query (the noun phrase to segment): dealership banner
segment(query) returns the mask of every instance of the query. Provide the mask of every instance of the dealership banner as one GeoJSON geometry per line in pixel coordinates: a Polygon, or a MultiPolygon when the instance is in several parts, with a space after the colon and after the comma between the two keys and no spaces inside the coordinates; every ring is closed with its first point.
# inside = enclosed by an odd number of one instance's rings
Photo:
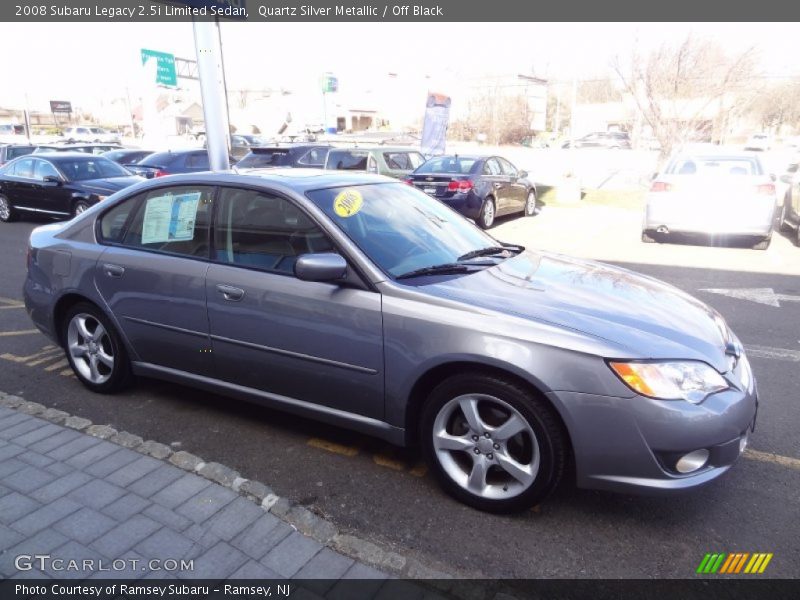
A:
{"type": "Polygon", "coordinates": [[[427,101],[422,133],[421,146],[422,153],[427,156],[444,154],[446,145],[446,137],[449,121],[449,116],[451,101],[450,97],[442,94],[429,93],[427,101]]]}

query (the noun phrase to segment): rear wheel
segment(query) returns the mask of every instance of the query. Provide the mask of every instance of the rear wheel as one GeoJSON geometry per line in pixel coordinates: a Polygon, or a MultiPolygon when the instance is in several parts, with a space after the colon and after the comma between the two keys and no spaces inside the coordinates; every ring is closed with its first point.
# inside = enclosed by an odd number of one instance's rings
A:
{"type": "Polygon", "coordinates": [[[0,195],[0,221],[5,222],[11,222],[16,220],[18,215],[16,211],[9,201],[7,197],[0,195]]]}
{"type": "Polygon", "coordinates": [[[76,216],[84,212],[90,208],[90,204],[84,200],[78,200],[73,207],[73,216],[76,216]]]}
{"type": "Polygon", "coordinates": [[[549,495],[557,485],[564,471],[567,453],[566,440],[554,411],[547,403],[516,384],[494,376],[471,374],[452,376],[437,386],[429,397],[422,415],[423,450],[430,467],[445,491],[464,503],[480,510],[497,513],[517,512],[536,505],[549,495]]]}
{"type": "Polygon", "coordinates": [[[112,393],[122,389],[130,383],[132,377],[130,363],[126,350],[118,334],[108,318],[94,305],[87,303],[79,303],[69,310],[64,320],[62,338],[71,367],[83,385],[94,392],[103,393],[112,393]]]}
{"type": "Polygon", "coordinates": [[[537,212],[537,203],[536,194],[534,190],[530,190],[527,197],[525,206],[524,211],[525,216],[534,216],[537,212]]]}
{"type": "Polygon", "coordinates": [[[496,209],[494,199],[491,197],[487,197],[484,202],[478,221],[478,225],[484,229],[490,229],[494,223],[496,214],[496,209]]]}

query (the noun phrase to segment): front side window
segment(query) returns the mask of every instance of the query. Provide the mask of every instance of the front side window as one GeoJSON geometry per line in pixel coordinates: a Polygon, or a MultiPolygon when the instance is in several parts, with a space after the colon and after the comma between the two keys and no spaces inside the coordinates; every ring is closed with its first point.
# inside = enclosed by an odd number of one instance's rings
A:
{"type": "Polygon", "coordinates": [[[324,165],[328,152],[328,148],[314,148],[310,150],[297,161],[297,164],[307,166],[311,166],[320,167],[324,165]]]}
{"type": "Polygon", "coordinates": [[[365,171],[367,170],[369,154],[363,151],[351,151],[331,150],[328,154],[326,166],[327,169],[342,170],[350,170],[365,171]]]}
{"type": "Polygon", "coordinates": [[[83,157],[64,159],[58,159],[56,162],[69,181],[79,181],[128,176],[131,173],[116,163],[103,157],[87,157],[83,157]]]}
{"type": "Polygon", "coordinates": [[[294,264],[298,256],[310,253],[333,252],[334,248],[329,239],[309,217],[292,203],[285,199],[265,192],[232,188],[222,188],[219,198],[214,229],[214,260],[236,265],[289,274],[293,274],[294,264]]]}
{"type": "Polygon", "coordinates": [[[517,177],[518,173],[517,169],[508,161],[500,157],[498,160],[505,174],[512,177],[517,177]]]}
{"type": "MultiPolygon", "coordinates": [[[[177,186],[153,190],[141,195],[141,199],[135,216],[125,232],[121,243],[127,247],[198,257],[207,257],[209,250],[208,242],[210,214],[214,188],[206,186],[177,186]]],[[[110,211],[104,217],[103,223],[114,212],[110,211]]],[[[109,230],[113,229],[115,225],[111,223],[109,230]]]]}
{"type": "Polygon", "coordinates": [[[463,217],[435,199],[412,187],[401,183],[350,186],[309,191],[307,195],[379,268],[394,277],[421,268],[457,261],[461,256],[477,249],[497,246],[497,242],[463,217]]]}
{"type": "Polygon", "coordinates": [[[501,175],[502,172],[498,163],[494,158],[487,160],[484,166],[484,175],[497,176],[501,175]]]}
{"type": "Polygon", "coordinates": [[[46,177],[55,177],[60,179],[60,176],[57,170],[49,162],[42,160],[36,160],[35,163],[34,174],[34,178],[41,181],[46,177]]]}

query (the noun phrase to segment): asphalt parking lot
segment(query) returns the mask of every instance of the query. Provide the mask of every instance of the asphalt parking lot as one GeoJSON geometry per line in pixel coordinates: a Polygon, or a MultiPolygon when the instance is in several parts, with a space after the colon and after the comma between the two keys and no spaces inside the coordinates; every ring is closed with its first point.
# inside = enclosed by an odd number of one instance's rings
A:
{"type": "Polygon", "coordinates": [[[703,299],[721,312],[746,345],[758,380],[761,400],[759,419],[748,453],[728,474],[705,488],[670,498],[632,497],[563,487],[546,503],[516,517],[487,515],[463,506],[441,492],[413,452],[401,451],[369,438],[219,396],[156,381],[143,380],[133,389],[111,398],[86,391],[71,374],[62,353],[34,330],[20,304],[27,236],[37,222],[3,224],[0,235],[0,389],[102,423],[229,465],[247,477],[269,483],[277,492],[330,518],[340,528],[412,556],[438,570],[473,577],[579,577],[626,578],[691,577],[706,552],[774,552],[766,577],[796,577],[800,563],[800,546],[796,525],[800,518],[800,410],[800,250],[777,233],[768,251],[689,245],[645,245],[638,241],[640,214],[620,209],[581,206],[547,208],[534,219],[506,219],[491,232],[501,240],[615,262],[665,280],[703,299]]]}

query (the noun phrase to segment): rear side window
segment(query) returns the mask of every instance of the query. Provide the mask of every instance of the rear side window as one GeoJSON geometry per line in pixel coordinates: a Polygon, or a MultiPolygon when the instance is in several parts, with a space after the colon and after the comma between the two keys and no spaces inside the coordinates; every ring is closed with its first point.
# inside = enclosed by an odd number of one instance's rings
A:
{"type": "Polygon", "coordinates": [[[289,166],[291,163],[288,150],[275,150],[263,151],[252,151],[237,164],[237,167],[244,168],[253,168],[270,167],[289,166]]]}
{"type": "Polygon", "coordinates": [[[343,170],[349,170],[366,171],[368,166],[368,160],[369,156],[368,152],[332,150],[328,154],[326,169],[343,170]]]}
{"type": "Polygon", "coordinates": [[[22,159],[15,163],[12,174],[18,177],[29,178],[33,178],[33,173],[34,163],[33,159],[28,158],[22,159]]]}
{"type": "Polygon", "coordinates": [[[416,152],[384,152],[383,155],[385,161],[388,168],[398,170],[414,170],[424,163],[424,157],[420,154],[416,152]]]}
{"type": "Polygon", "coordinates": [[[7,161],[17,157],[27,155],[32,153],[35,147],[27,147],[29,146],[21,147],[12,147],[7,148],[7,161]]]}
{"type": "Polygon", "coordinates": [[[196,257],[207,257],[209,249],[208,239],[210,211],[214,188],[206,186],[177,186],[169,188],[161,188],[144,194],[135,215],[124,233],[122,244],[128,247],[196,257]]]}
{"type": "Polygon", "coordinates": [[[138,196],[124,201],[107,212],[101,217],[100,224],[100,231],[101,241],[113,243],[121,243],[125,232],[124,227],[131,213],[137,206],[141,196],[138,196]]]}
{"type": "Polygon", "coordinates": [[[297,161],[298,165],[313,167],[322,167],[324,166],[329,149],[327,148],[314,148],[309,151],[297,161]]]}
{"type": "Polygon", "coordinates": [[[186,167],[192,169],[210,169],[208,155],[205,151],[204,153],[191,154],[186,157],[186,167]]]}

